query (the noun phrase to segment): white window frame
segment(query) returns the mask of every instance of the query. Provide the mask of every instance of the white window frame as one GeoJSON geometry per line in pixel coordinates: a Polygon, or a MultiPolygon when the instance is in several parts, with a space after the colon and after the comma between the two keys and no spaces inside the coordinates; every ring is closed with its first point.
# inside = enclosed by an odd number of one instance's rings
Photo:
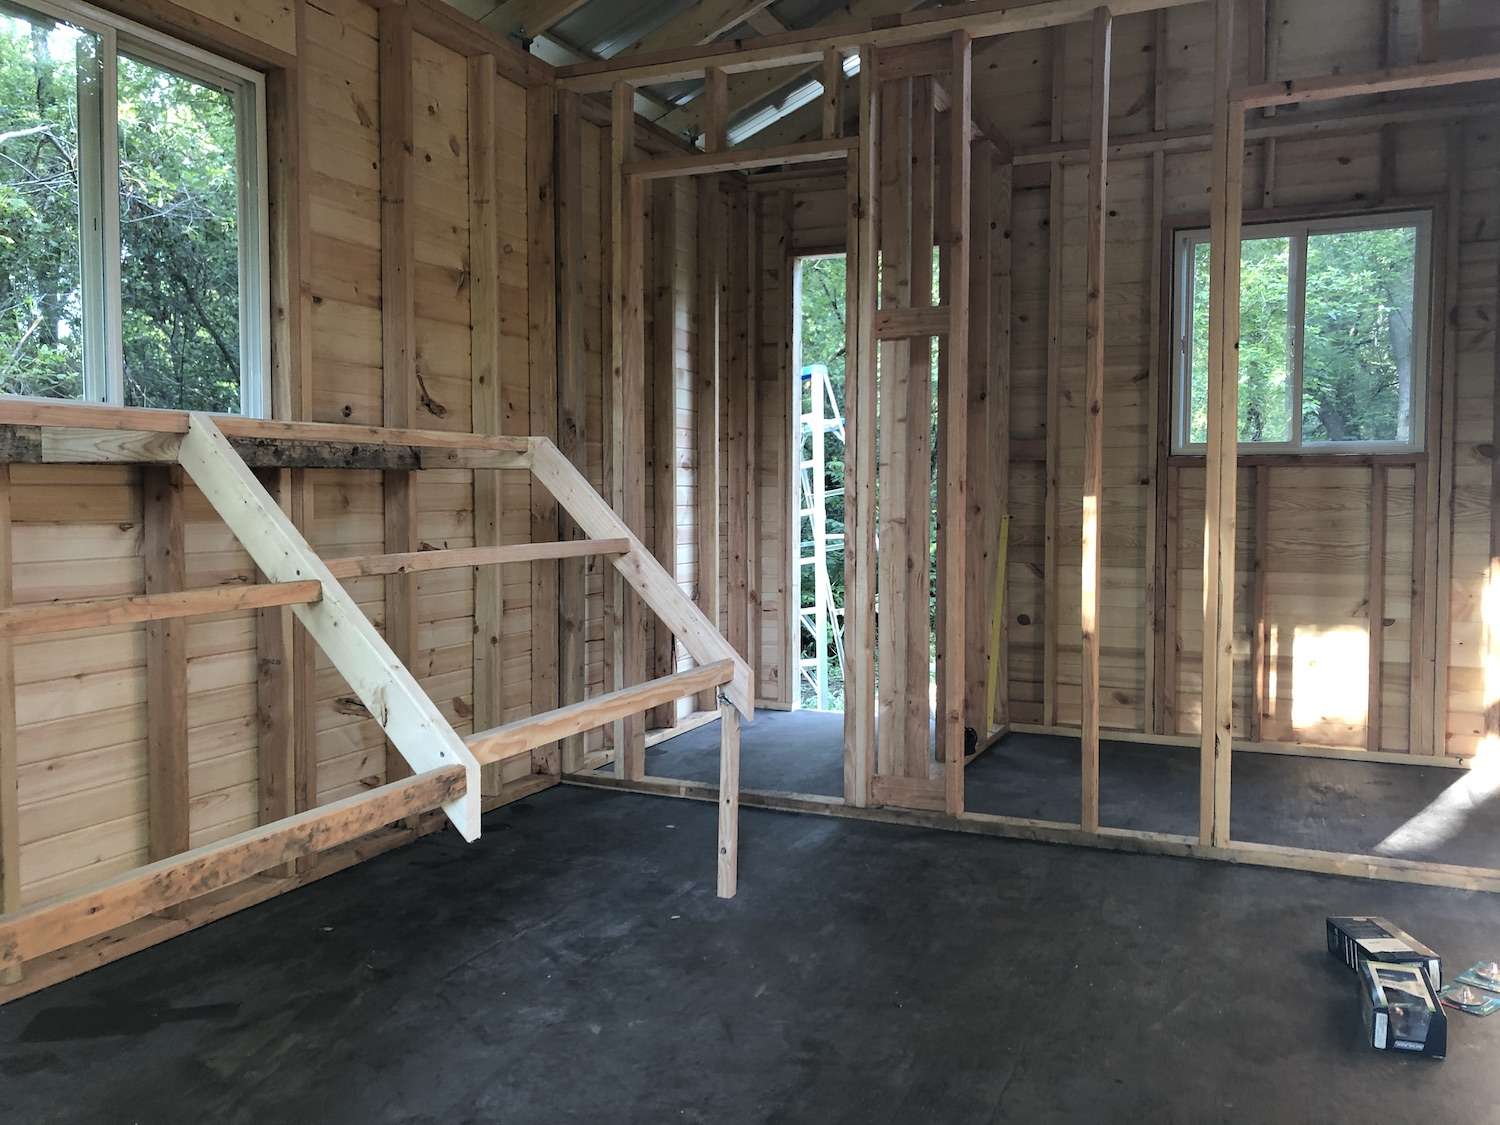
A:
{"type": "MultiPolygon", "coordinates": [[[[1403,210],[1288,221],[1248,222],[1242,225],[1241,240],[1290,237],[1288,321],[1292,370],[1289,379],[1291,436],[1286,442],[1239,441],[1241,448],[1257,453],[1363,454],[1421,452],[1424,446],[1426,391],[1428,383],[1433,216],[1430,210],[1403,210]],[[1412,337],[1412,371],[1409,439],[1384,441],[1323,441],[1304,438],[1302,418],[1304,349],[1303,334],[1307,238],[1310,234],[1381,229],[1402,226],[1417,228],[1412,337]]],[[[1191,367],[1193,343],[1194,257],[1197,247],[1211,242],[1208,227],[1177,230],[1173,250],[1172,353],[1172,453],[1200,455],[1206,452],[1206,443],[1191,441],[1191,367]]]]}
{"type": "Polygon", "coordinates": [[[269,292],[270,264],[267,175],[265,82],[262,74],[123,17],[77,0],[7,0],[7,7],[67,23],[99,37],[101,82],[98,93],[79,88],[81,265],[84,314],[84,401],[125,406],[121,301],[117,62],[120,52],[222,90],[234,99],[237,137],[239,268],[240,413],[248,417],[269,418],[271,405],[269,378],[270,340],[269,292]],[[97,142],[84,135],[97,130],[97,142]]]}

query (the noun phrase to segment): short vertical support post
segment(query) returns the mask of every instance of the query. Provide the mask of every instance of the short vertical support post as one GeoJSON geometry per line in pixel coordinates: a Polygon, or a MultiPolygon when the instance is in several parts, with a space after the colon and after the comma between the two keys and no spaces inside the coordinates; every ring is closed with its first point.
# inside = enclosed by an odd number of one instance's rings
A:
{"type": "Polygon", "coordinates": [[[721,734],[717,868],[717,897],[728,899],[736,896],[737,876],[740,750],[740,715],[728,700],[720,700],[719,708],[721,734]]]}

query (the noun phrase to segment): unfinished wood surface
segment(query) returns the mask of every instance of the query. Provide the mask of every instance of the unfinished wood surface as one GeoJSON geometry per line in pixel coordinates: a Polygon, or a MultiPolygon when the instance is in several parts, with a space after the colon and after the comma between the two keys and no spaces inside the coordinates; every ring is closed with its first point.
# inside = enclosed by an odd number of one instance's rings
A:
{"type": "Polygon", "coordinates": [[[1101,539],[1104,446],[1105,336],[1105,287],[1107,147],[1109,130],[1112,20],[1108,7],[1095,11],[1092,28],[1089,183],[1086,278],[1083,484],[1081,540],[1082,643],[1080,679],[1082,744],[1081,827],[1088,833],[1099,828],[1100,618],[1102,604],[1101,539]]]}
{"type": "Polygon", "coordinates": [[[863,807],[870,802],[870,782],[876,771],[876,556],[876,345],[872,321],[879,295],[877,211],[880,185],[878,152],[874,140],[880,128],[879,113],[878,58],[874,48],[862,48],[857,92],[860,146],[851,156],[846,198],[846,447],[846,462],[854,471],[846,472],[845,629],[845,711],[842,760],[844,797],[852,806],[863,807]]]}
{"type": "MultiPolygon", "coordinates": [[[[187,850],[189,846],[188,735],[187,699],[188,681],[187,624],[182,618],[149,618],[146,623],[148,830],[148,857],[155,861],[187,850]]],[[[142,473],[144,590],[147,597],[181,595],[187,586],[182,469],[174,467],[151,467],[142,473]]],[[[308,583],[304,595],[314,599],[322,593],[315,583],[308,583]]]]}
{"type": "Polygon", "coordinates": [[[717,893],[719,898],[733,898],[737,892],[740,767],[740,716],[731,704],[723,702],[719,704],[720,727],[720,770],[718,796],[717,893]]]}
{"type": "MultiPolygon", "coordinates": [[[[678,289],[676,283],[676,256],[679,181],[669,181],[654,185],[651,195],[652,272],[651,407],[650,459],[652,470],[652,548],[658,562],[671,573],[676,569],[677,502],[675,385],[676,373],[676,332],[678,321],[678,289]]],[[[661,620],[654,620],[651,644],[650,675],[661,678],[673,670],[675,654],[671,632],[661,620]]],[[[677,707],[675,699],[654,709],[646,719],[650,729],[668,728],[676,723],[677,707]]]]}
{"type": "Polygon", "coordinates": [[[318,581],[299,580],[258,585],[221,587],[183,591],[25,605],[0,611],[0,635],[14,638],[98,628],[123,624],[171,620],[249,609],[315,603],[323,596],[318,581]]]}
{"type": "Polygon", "coordinates": [[[625,553],[629,548],[629,540],[624,538],[598,540],[586,539],[551,542],[427,550],[412,552],[330,559],[325,562],[331,574],[338,578],[414,573],[462,568],[513,565],[625,553]]]}
{"type": "Polygon", "coordinates": [[[753,718],[753,688],[750,668],[642,544],[629,533],[623,522],[551,443],[539,438],[533,445],[533,471],[585,533],[599,539],[630,537],[630,551],[612,560],[614,568],[656,613],[669,623],[686,650],[701,665],[731,658],[736,672],[725,692],[746,719],[753,718]]]}
{"type": "Polygon", "coordinates": [[[983,740],[990,732],[990,658],[998,659],[998,642],[991,644],[996,539],[1004,506],[1004,490],[996,471],[999,465],[991,445],[1006,432],[997,392],[994,351],[996,334],[992,219],[995,192],[993,144],[978,142],[973,158],[970,225],[973,238],[969,299],[971,325],[967,369],[969,400],[966,441],[971,452],[969,487],[966,496],[968,525],[963,643],[965,647],[965,726],[983,740]]]}
{"type": "Polygon", "coordinates": [[[464,768],[455,765],[426,772],[267,826],[257,827],[214,844],[159,861],[118,876],[89,891],[54,903],[37,905],[0,918],[0,967],[9,967],[225,887],[285,862],[340,845],[396,820],[449,803],[462,795],[465,783],[464,768]]]}
{"type": "MultiPolygon", "coordinates": [[[[22,885],[20,862],[18,751],[16,705],[16,684],[13,643],[7,638],[0,638],[0,914],[10,914],[20,909],[22,885]]],[[[14,571],[10,467],[0,465],[0,612],[13,605],[14,571]]],[[[21,978],[22,970],[18,964],[0,968],[0,985],[17,983],[21,978]]]]}
{"type": "Polygon", "coordinates": [[[842,95],[844,83],[843,58],[836,47],[829,47],[824,50],[821,78],[822,90],[820,101],[822,120],[822,135],[824,139],[838,138],[842,133],[843,119],[842,95]]]}
{"type": "Polygon", "coordinates": [[[1230,762],[1232,751],[1237,418],[1241,199],[1243,108],[1227,100],[1232,66],[1234,8],[1230,0],[1218,0],[1216,14],[1214,95],[1216,115],[1211,194],[1212,233],[1208,365],[1208,442],[1204,543],[1203,709],[1200,773],[1200,842],[1221,848],[1229,843],[1230,762]]]}
{"type": "Polygon", "coordinates": [[[1267,84],[1236,88],[1231,92],[1234,99],[1246,109],[1312,103],[1359,95],[1377,94],[1489,81],[1500,78],[1500,54],[1489,54],[1460,59],[1383,68],[1366,72],[1346,73],[1298,79],[1287,79],[1267,84]]]}
{"type": "Polygon", "coordinates": [[[958,30],[951,35],[950,104],[948,115],[946,230],[951,249],[945,259],[948,297],[953,316],[946,344],[940,420],[942,479],[939,511],[938,600],[944,617],[946,644],[937,718],[944,732],[938,743],[944,751],[945,812],[956,816],[964,812],[964,728],[965,652],[963,647],[966,579],[967,499],[970,457],[968,448],[970,291],[973,245],[971,198],[972,41],[967,31],[958,30]]]}
{"type": "Polygon", "coordinates": [[[588,700],[467,736],[465,741],[474,756],[483,764],[498,763],[526,753],[539,746],[609,724],[628,714],[639,714],[666,703],[726,684],[732,678],[734,667],[731,661],[723,660],[594,697],[588,700]]]}
{"type": "Polygon", "coordinates": [[[470,768],[464,797],[445,803],[444,811],[467,841],[479,836],[479,767],[445,718],[300,533],[234,453],[223,435],[207,415],[192,415],[192,426],[183,443],[182,465],[193,482],[260,567],[274,582],[313,580],[322,587],[321,599],[293,610],[370,715],[380,717],[380,728],[414,770],[427,770],[458,763],[470,768]]]}

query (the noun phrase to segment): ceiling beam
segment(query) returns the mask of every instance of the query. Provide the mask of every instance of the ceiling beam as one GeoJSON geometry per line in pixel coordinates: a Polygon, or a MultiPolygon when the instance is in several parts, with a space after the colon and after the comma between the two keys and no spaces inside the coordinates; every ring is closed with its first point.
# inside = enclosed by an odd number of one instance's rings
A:
{"type": "Polygon", "coordinates": [[[773,0],[701,0],[696,4],[674,17],[615,57],[706,44],[764,12],[773,0]]]}
{"type": "Polygon", "coordinates": [[[582,6],[588,0],[507,0],[479,22],[503,35],[515,35],[527,40],[534,38],[544,33],[582,6]]]}
{"type": "MultiPolygon", "coordinates": [[[[729,114],[731,118],[786,88],[815,75],[820,67],[816,65],[802,65],[797,67],[757,71],[741,75],[730,86],[729,114]]],[[[846,25],[850,19],[868,21],[899,15],[911,11],[919,0],[854,0],[811,27],[809,31],[846,25]]],[[[703,128],[703,109],[700,98],[688,102],[657,120],[657,124],[671,133],[697,135],[703,128]]]]}
{"type": "MultiPolygon", "coordinates": [[[[1032,4],[1013,0],[971,0],[965,4],[912,12],[884,21],[854,20],[750,40],[676,49],[600,63],[565,67],[559,73],[559,87],[587,93],[612,88],[615,82],[650,83],[697,78],[710,66],[737,73],[819,62],[826,47],[849,49],[863,45],[890,47],[936,39],[958,31],[979,38],[1045,28],[1090,19],[1099,0],[1038,0],[1032,4]]],[[[1199,0],[1111,0],[1110,9],[1116,17],[1195,3],[1199,0]]]]}

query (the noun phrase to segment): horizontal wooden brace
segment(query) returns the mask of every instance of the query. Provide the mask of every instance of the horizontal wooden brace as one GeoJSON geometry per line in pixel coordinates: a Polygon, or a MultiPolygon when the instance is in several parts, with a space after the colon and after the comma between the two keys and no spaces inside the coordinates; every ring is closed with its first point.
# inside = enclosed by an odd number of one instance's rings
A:
{"type": "Polygon", "coordinates": [[[572,558],[580,558],[622,554],[629,550],[629,541],[625,539],[586,539],[566,541],[434,550],[338,558],[326,561],[327,568],[337,578],[413,573],[478,566],[521,564],[572,558]]]}
{"type": "Polygon", "coordinates": [[[119,875],[81,893],[0,916],[0,969],[90,938],[235,883],[292,860],[341,845],[395,821],[434,809],[464,794],[465,768],[457,764],[426,772],[238,834],[119,875]]]}
{"type": "Polygon", "coordinates": [[[1230,100],[1247,109],[1324,101],[1339,98],[1445,86],[1500,79],[1500,54],[1489,54],[1438,62],[1413,64],[1367,71],[1284,80],[1241,87],[1230,90],[1230,100]]]}
{"type": "Polygon", "coordinates": [[[836,159],[846,159],[848,152],[858,146],[858,138],[831,138],[812,140],[765,148],[748,148],[689,154],[626,162],[622,167],[625,175],[642,180],[650,180],[682,176],[706,175],[836,159]]]}
{"type": "Polygon", "coordinates": [[[951,315],[948,305],[926,307],[887,308],[877,311],[873,320],[875,338],[880,339],[898,339],[916,337],[947,336],[951,325],[951,315]]]}
{"type": "Polygon", "coordinates": [[[538,747],[603,726],[630,715],[640,713],[669,702],[726,684],[734,675],[734,663],[729,660],[721,660],[641,684],[618,690],[541,714],[466,736],[464,741],[482,766],[521,756],[538,747]]]}
{"type": "Polygon", "coordinates": [[[199,616],[235,611],[314,603],[322,598],[322,585],[317,579],[253,585],[232,585],[162,593],[21,605],[0,611],[0,637],[22,637],[116,625],[199,616]]]}
{"type": "MultiPolygon", "coordinates": [[[[523,436],[475,434],[435,430],[324,423],[291,422],[249,418],[233,415],[210,415],[217,428],[231,443],[244,439],[368,445],[405,446],[415,449],[464,449],[523,454],[529,451],[529,439],[523,436]]],[[[70,428],[183,435],[188,432],[190,412],[18,398],[0,399],[0,426],[70,428]]],[[[124,460],[119,455],[99,459],[124,460]]]]}

